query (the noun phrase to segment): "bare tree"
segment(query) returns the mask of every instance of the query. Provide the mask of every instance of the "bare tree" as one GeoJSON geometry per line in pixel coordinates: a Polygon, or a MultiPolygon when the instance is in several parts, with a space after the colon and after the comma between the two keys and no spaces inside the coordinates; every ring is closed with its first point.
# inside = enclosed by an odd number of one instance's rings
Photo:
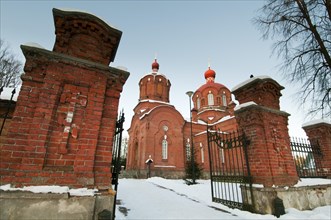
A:
{"type": "Polygon", "coordinates": [[[327,117],[331,116],[331,0],[267,0],[266,4],[260,9],[261,15],[254,20],[255,23],[263,33],[263,38],[276,40],[273,46],[276,55],[284,59],[281,68],[285,75],[290,82],[296,82],[301,84],[302,88],[300,92],[302,99],[302,105],[309,104],[310,108],[308,114],[312,116],[322,113],[322,117],[327,117]]]}
{"type": "Polygon", "coordinates": [[[18,60],[14,56],[9,49],[8,45],[5,45],[5,43],[1,38],[0,40],[0,87],[15,87],[21,83],[20,76],[22,72],[22,63],[18,60]]]}

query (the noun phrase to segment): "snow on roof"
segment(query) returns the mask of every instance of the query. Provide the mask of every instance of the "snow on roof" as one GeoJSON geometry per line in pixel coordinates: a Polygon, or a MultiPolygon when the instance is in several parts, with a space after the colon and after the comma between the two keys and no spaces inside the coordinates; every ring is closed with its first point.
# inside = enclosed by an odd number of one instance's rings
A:
{"type": "Polygon", "coordinates": [[[58,186],[54,185],[46,186],[40,185],[42,186],[25,186],[22,188],[12,188],[10,184],[8,184],[0,186],[0,190],[7,191],[27,191],[35,193],[54,193],[59,194],[68,193],[72,196],[94,196],[97,191],[99,190],[95,189],[79,188],[75,189],[71,189],[70,190],[68,186],[58,186]]]}
{"type": "Polygon", "coordinates": [[[204,109],[196,114],[198,114],[198,115],[203,113],[207,111],[214,111],[225,112],[225,110],[214,108],[206,108],[208,109],[204,109]]]}
{"type": "MultiPolygon", "coordinates": [[[[235,116],[232,116],[229,115],[225,116],[217,121],[213,123],[207,123],[209,124],[208,125],[212,126],[225,121],[229,120],[233,118],[235,118],[235,116]]],[[[197,122],[193,122],[191,123],[200,124],[207,125],[207,124],[205,121],[199,119],[197,122]]],[[[189,122],[189,119],[188,120],[189,122]]]]}
{"type": "Polygon", "coordinates": [[[46,49],[39,44],[34,42],[25,42],[27,43],[22,44],[26,46],[33,47],[42,49],[46,49]]]}
{"type": "Polygon", "coordinates": [[[146,102],[155,103],[159,103],[168,105],[172,105],[167,102],[155,100],[149,99],[145,99],[143,100],[138,101],[141,102],[146,102]]]}
{"type": "MultiPolygon", "coordinates": [[[[197,124],[202,124],[206,125],[207,123],[204,121],[200,119],[198,119],[197,124]]],[[[190,119],[189,118],[189,120],[190,120],[190,119]]]]}
{"type": "Polygon", "coordinates": [[[173,106],[171,105],[167,104],[169,105],[160,105],[153,108],[144,114],[140,117],[139,118],[140,120],[145,117],[145,116],[149,114],[154,110],[157,108],[167,106],[173,106]]]}
{"type": "Polygon", "coordinates": [[[201,132],[200,132],[194,135],[194,136],[198,136],[204,134],[208,133],[206,132],[208,131],[203,131],[201,132]]]}
{"type": "Polygon", "coordinates": [[[225,116],[217,121],[211,124],[208,125],[214,125],[219,123],[222,122],[229,120],[235,117],[236,116],[232,116],[229,115],[225,116]]]}
{"type": "Polygon", "coordinates": [[[258,79],[273,79],[269,76],[265,75],[263,75],[259,76],[253,77],[241,83],[236,86],[231,90],[232,92],[239,89],[239,88],[243,87],[248,84],[258,79]]]}
{"type": "Polygon", "coordinates": [[[153,76],[155,78],[157,76],[162,76],[167,80],[169,81],[170,80],[166,77],[167,76],[159,72],[149,72],[151,73],[146,73],[141,79],[147,76],[153,76]]]}
{"type": "Polygon", "coordinates": [[[127,71],[129,69],[127,67],[121,66],[116,66],[116,68],[122,70],[127,71]]]}
{"type": "Polygon", "coordinates": [[[170,165],[154,165],[154,167],[158,167],[169,168],[176,168],[176,166],[170,165]]]}
{"type": "Polygon", "coordinates": [[[244,103],[236,106],[234,109],[236,111],[242,108],[249,107],[247,106],[257,105],[255,102],[251,101],[244,103]]]}
{"type": "MultiPolygon", "coordinates": [[[[13,92],[14,88],[4,87],[2,93],[0,95],[0,100],[10,100],[12,95],[12,90],[13,92]]],[[[14,95],[12,100],[15,101],[17,101],[17,98],[21,89],[21,86],[19,86],[15,88],[16,93],[14,95]]]]}
{"type": "Polygon", "coordinates": [[[324,119],[318,119],[316,120],[312,120],[314,121],[307,122],[302,125],[302,127],[306,127],[318,124],[326,124],[331,125],[331,123],[328,121],[324,119]]]}

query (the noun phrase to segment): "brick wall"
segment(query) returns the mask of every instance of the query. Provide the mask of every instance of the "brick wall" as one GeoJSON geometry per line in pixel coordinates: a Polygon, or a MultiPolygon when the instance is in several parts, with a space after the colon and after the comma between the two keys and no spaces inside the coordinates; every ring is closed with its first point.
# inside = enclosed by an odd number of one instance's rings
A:
{"type": "Polygon", "coordinates": [[[291,152],[289,136],[287,127],[289,114],[279,110],[279,103],[280,91],[284,88],[271,78],[253,78],[241,87],[234,89],[233,93],[241,105],[235,111],[235,115],[240,129],[244,131],[250,142],[248,149],[248,155],[250,168],[254,183],[262,184],[268,187],[273,185],[280,186],[290,186],[296,184],[298,178],[291,152]]]}
{"type": "Polygon", "coordinates": [[[109,188],[111,179],[110,169],[112,150],[112,144],[117,116],[119,99],[122,88],[129,74],[127,72],[104,65],[113,58],[104,59],[104,54],[111,54],[119,42],[119,38],[109,46],[107,37],[112,31],[96,17],[76,12],[65,12],[53,10],[55,19],[57,38],[53,51],[49,51],[39,48],[28,46],[21,46],[26,59],[24,70],[23,83],[11,124],[1,149],[1,183],[11,183],[15,185],[66,185],[74,187],[88,187],[109,188]],[[85,44],[96,43],[104,49],[98,53],[90,53],[89,57],[79,56],[80,51],[90,52],[85,44]],[[73,43],[71,36],[79,37],[84,44],[73,43]],[[59,40],[59,33],[63,33],[69,38],[59,40]],[[96,32],[87,36],[86,32],[96,32]],[[70,30],[70,25],[74,26],[70,30]],[[90,58],[91,54],[94,58],[90,58]]]}
{"type": "MultiPolygon", "coordinates": [[[[322,155],[319,159],[318,157],[321,167],[317,167],[317,171],[321,174],[326,176],[331,179],[331,124],[325,120],[319,120],[314,122],[303,125],[303,129],[304,129],[311,142],[315,142],[318,141],[319,147],[321,149],[314,149],[321,151],[322,155]]],[[[313,145],[314,148],[317,145],[313,145]]]]}

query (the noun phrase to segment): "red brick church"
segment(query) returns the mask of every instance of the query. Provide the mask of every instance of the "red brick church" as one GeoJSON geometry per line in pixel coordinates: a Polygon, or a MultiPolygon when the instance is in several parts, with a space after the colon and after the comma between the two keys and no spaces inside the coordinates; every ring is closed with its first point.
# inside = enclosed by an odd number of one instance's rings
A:
{"type": "MultiPolygon", "coordinates": [[[[152,64],[152,71],[140,79],[139,84],[140,90],[139,101],[134,110],[130,128],[128,130],[129,137],[127,163],[126,173],[130,176],[137,177],[146,177],[147,173],[147,166],[146,162],[150,157],[153,161],[151,168],[151,172],[152,176],[159,176],[171,178],[180,178],[184,176],[185,170],[185,162],[191,157],[191,122],[184,119],[180,112],[178,112],[174,106],[170,104],[169,94],[171,85],[170,79],[159,72],[159,65],[156,59],[152,64]]],[[[215,82],[216,72],[209,67],[204,74],[206,82],[196,90],[191,97],[193,102],[192,115],[192,129],[193,145],[196,152],[196,156],[195,160],[201,164],[206,175],[209,173],[209,166],[207,140],[206,130],[208,125],[212,125],[224,132],[237,130],[237,124],[234,115],[234,110],[235,104],[232,100],[230,90],[222,84],[215,82]]]]}

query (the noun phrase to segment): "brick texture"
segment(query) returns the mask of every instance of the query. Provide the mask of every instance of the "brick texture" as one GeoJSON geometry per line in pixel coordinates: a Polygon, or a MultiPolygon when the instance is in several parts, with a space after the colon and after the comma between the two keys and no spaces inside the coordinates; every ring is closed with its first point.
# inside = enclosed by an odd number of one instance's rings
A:
{"type": "MultiPolygon", "coordinates": [[[[319,150],[321,151],[322,155],[320,159],[321,167],[318,167],[318,173],[319,171],[322,175],[326,175],[329,178],[331,178],[331,125],[330,123],[326,123],[320,122],[322,123],[318,123],[311,125],[303,127],[311,142],[318,141],[320,149],[319,150]]],[[[314,147],[317,145],[313,145],[314,147]]]]}
{"type": "Polygon", "coordinates": [[[287,127],[289,114],[279,110],[279,98],[281,95],[280,91],[284,88],[272,79],[258,79],[247,85],[233,92],[237,100],[242,104],[248,102],[253,101],[258,105],[252,105],[236,110],[235,113],[239,128],[244,130],[250,142],[248,149],[248,156],[253,182],[259,184],[269,187],[273,185],[280,186],[291,186],[297,183],[298,178],[291,152],[290,145],[290,141],[287,127]]]}
{"type": "Polygon", "coordinates": [[[26,59],[24,70],[23,83],[10,126],[1,146],[1,183],[10,183],[18,186],[25,185],[66,185],[74,187],[88,187],[109,188],[111,179],[110,169],[112,150],[112,142],[118,110],[119,97],[129,73],[121,70],[109,67],[110,54],[114,54],[114,50],[119,42],[118,31],[111,32],[109,28],[96,17],[82,13],[74,12],[70,13],[53,10],[54,14],[57,38],[53,51],[27,46],[21,46],[26,59]],[[102,41],[106,41],[108,46],[101,47],[104,51],[95,51],[91,45],[98,47],[103,45],[102,41]],[[89,56],[79,55],[82,51],[89,56]],[[82,43],[77,43],[78,37],[82,43]],[[117,38],[112,40],[115,34],[117,38]],[[84,17],[88,17],[87,21],[84,17]]]}

